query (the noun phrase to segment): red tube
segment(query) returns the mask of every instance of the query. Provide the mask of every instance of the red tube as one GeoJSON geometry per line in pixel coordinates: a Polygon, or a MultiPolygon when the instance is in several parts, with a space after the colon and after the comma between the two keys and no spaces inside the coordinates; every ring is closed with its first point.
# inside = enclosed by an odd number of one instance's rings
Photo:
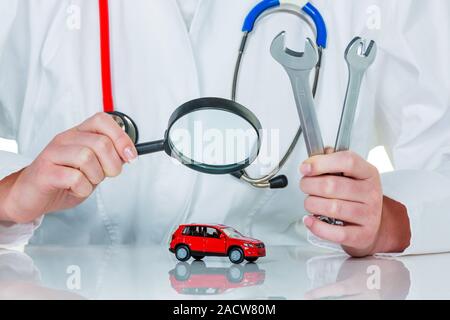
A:
{"type": "Polygon", "coordinates": [[[109,10],[108,0],[99,0],[99,7],[100,29],[100,41],[101,63],[102,90],[103,92],[103,108],[104,112],[114,112],[114,105],[112,89],[111,55],[110,38],[109,10]]]}

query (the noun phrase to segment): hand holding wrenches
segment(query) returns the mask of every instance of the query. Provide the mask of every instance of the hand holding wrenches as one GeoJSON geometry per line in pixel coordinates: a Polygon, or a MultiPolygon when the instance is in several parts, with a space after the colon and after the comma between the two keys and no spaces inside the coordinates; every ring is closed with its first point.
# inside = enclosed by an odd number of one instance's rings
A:
{"type": "MultiPolygon", "coordinates": [[[[307,39],[304,52],[296,52],[286,47],[285,40],[285,32],[281,32],[273,41],[271,47],[271,53],[275,60],[281,64],[288,74],[291,82],[299,115],[305,141],[309,157],[324,154],[325,152],[323,141],[315,109],[313,97],[310,87],[310,73],[316,65],[318,60],[318,56],[313,43],[310,39],[307,39]]],[[[350,142],[352,128],[357,107],[362,80],[365,72],[375,59],[376,53],[376,44],[372,41],[366,51],[363,51],[364,43],[360,38],[355,38],[350,44],[346,51],[346,59],[348,63],[350,72],[349,81],[345,103],[336,145],[336,150],[341,151],[348,150],[350,142]]],[[[345,223],[330,218],[321,216],[319,219],[331,224],[343,226],[345,223]]]]}

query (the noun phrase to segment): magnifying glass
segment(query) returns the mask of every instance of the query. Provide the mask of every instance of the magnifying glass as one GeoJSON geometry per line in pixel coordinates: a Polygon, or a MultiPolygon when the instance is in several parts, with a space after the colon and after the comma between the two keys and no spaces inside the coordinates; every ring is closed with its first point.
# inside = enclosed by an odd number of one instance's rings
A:
{"type": "Polygon", "coordinates": [[[144,143],[138,143],[139,137],[138,128],[133,120],[125,114],[118,112],[111,113],[112,117],[118,124],[130,137],[135,144],[139,155],[145,155],[160,152],[164,152],[184,165],[199,172],[211,174],[230,174],[247,168],[258,157],[261,146],[261,124],[255,115],[245,107],[233,101],[220,98],[202,98],[187,102],[174,111],[170,119],[163,140],[144,143]]]}

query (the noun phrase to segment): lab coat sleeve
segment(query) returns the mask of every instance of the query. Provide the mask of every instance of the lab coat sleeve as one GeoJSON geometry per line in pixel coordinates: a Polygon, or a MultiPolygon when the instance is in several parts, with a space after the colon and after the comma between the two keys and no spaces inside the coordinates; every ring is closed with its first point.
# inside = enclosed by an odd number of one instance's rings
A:
{"type": "MultiPolygon", "coordinates": [[[[12,102],[17,100],[12,96],[17,96],[11,89],[7,75],[0,75],[0,138],[15,139],[20,119],[21,111],[21,106],[12,102]]],[[[0,222],[0,247],[18,247],[26,245],[33,232],[40,222],[38,221],[28,224],[15,224],[0,222]]],[[[0,1],[0,65],[5,62],[2,60],[3,54],[7,45],[8,41],[12,36],[11,32],[16,14],[18,1],[13,0],[11,1],[0,1]]],[[[19,171],[31,163],[32,160],[20,155],[0,151],[0,180],[14,173],[19,171]]],[[[0,73],[2,72],[0,67],[0,73]]]]}
{"type": "Polygon", "coordinates": [[[394,165],[395,171],[382,175],[383,190],[385,195],[403,204],[407,209],[410,221],[412,236],[410,247],[402,255],[450,252],[450,66],[450,59],[448,53],[450,49],[450,28],[448,16],[450,5],[449,1],[396,1],[395,19],[390,26],[392,35],[387,36],[381,45],[382,58],[378,67],[384,70],[384,75],[378,86],[377,104],[378,110],[377,122],[380,141],[386,148],[394,165]]]}
{"type": "MultiPolygon", "coordinates": [[[[12,223],[0,222],[0,248],[19,248],[25,246],[32,236],[35,229],[40,225],[41,219],[38,219],[32,223],[26,224],[14,224],[12,223]]],[[[0,151],[0,180],[14,173],[19,171],[31,163],[31,160],[16,154],[0,151]]]]}

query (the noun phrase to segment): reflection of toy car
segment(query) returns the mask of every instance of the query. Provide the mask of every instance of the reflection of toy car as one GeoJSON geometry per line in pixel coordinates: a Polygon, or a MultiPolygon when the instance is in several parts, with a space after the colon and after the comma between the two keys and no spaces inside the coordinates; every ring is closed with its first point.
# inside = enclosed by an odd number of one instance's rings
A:
{"type": "Polygon", "coordinates": [[[239,264],[246,260],[249,262],[255,262],[258,258],[266,256],[266,251],[264,243],[258,240],[246,237],[234,229],[223,225],[206,225],[193,224],[189,225],[180,225],[173,235],[169,250],[175,254],[177,259],[184,262],[188,260],[192,257],[197,260],[201,260],[206,256],[228,256],[232,263],[239,264]]]}
{"type": "Polygon", "coordinates": [[[234,265],[229,268],[211,267],[207,267],[203,261],[195,261],[190,264],[184,262],[178,263],[176,267],[169,272],[171,285],[179,294],[198,295],[215,295],[222,294],[230,290],[260,285],[264,283],[265,279],[265,271],[259,269],[256,264],[234,265]]]}

